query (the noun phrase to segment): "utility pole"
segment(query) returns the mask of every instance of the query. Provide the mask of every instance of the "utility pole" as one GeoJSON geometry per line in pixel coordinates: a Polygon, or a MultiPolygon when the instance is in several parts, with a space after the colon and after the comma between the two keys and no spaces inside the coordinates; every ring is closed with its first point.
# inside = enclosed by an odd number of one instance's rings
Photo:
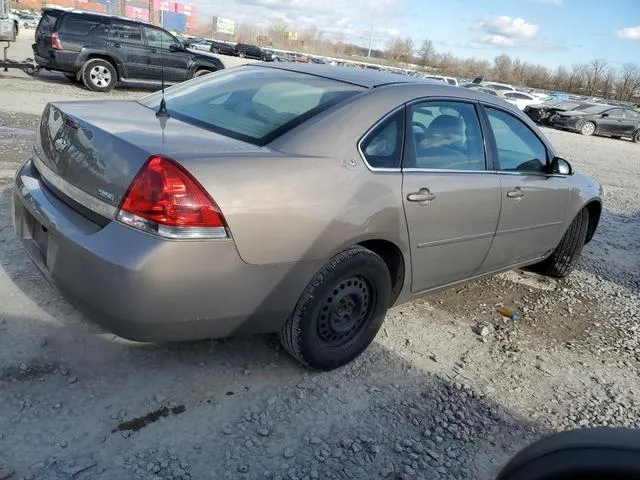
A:
{"type": "Polygon", "coordinates": [[[371,53],[373,36],[373,24],[371,24],[370,32],[369,36],[368,51],[367,57],[371,57],[371,53]]]}

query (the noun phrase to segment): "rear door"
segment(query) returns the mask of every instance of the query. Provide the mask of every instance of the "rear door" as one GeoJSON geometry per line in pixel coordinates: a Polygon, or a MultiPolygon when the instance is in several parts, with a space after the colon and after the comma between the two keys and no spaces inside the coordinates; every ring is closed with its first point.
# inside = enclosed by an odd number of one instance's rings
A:
{"type": "Polygon", "coordinates": [[[556,247],[562,236],[569,196],[570,186],[565,176],[547,174],[547,166],[550,160],[545,144],[532,129],[516,116],[500,108],[486,106],[485,111],[493,136],[489,138],[497,161],[496,167],[501,187],[501,211],[497,229],[491,248],[482,268],[482,272],[488,272],[540,257],[556,247]]]}
{"type": "Polygon", "coordinates": [[[117,60],[118,66],[125,71],[120,72],[122,77],[134,79],[150,79],[147,69],[149,60],[149,53],[142,37],[141,29],[139,24],[119,21],[113,21],[108,46],[108,53],[117,60]]]}
{"type": "Polygon", "coordinates": [[[412,264],[412,292],[419,292],[442,286],[472,277],[480,267],[488,252],[498,223],[501,190],[498,175],[487,168],[487,155],[476,104],[457,100],[430,100],[411,104],[407,110],[407,131],[403,164],[403,182],[402,193],[410,240],[412,264]]]}
{"type": "Polygon", "coordinates": [[[607,111],[601,114],[601,119],[598,120],[598,133],[602,134],[613,135],[623,135],[619,133],[622,129],[622,123],[624,119],[624,110],[620,108],[616,108],[607,111]]]}
{"type": "Polygon", "coordinates": [[[59,69],[71,72],[78,70],[77,59],[82,49],[89,49],[95,51],[103,52],[107,51],[108,36],[110,21],[110,17],[85,14],[67,14],[58,22],[57,29],[63,49],[56,51],[57,65],[59,69]]]}
{"type": "Polygon", "coordinates": [[[171,35],[163,30],[147,26],[143,26],[143,30],[145,38],[149,51],[149,71],[153,73],[155,79],[160,79],[164,75],[165,80],[172,82],[180,82],[187,79],[192,54],[183,50],[173,51],[170,48],[172,44],[179,45],[179,42],[171,35]]]}
{"type": "Polygon", "coordinates": [[[625,117],[623,123],[623,127],[624,125],[622,136],[633,136],[636,131],[640,128],[640,114],[634,111],[625,109],[624,112],[625,117]]]}

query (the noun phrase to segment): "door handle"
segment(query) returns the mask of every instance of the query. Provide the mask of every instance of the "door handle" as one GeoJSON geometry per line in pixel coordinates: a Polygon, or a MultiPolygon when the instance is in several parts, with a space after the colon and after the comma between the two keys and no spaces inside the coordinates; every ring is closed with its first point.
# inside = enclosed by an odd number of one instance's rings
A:
{"type": "Polygon", "coordinates": [[[507,197],[512,198],[522,198],[524,197],[524,193],[521,189],[520,187],[515,187],[514,190],[511,190],[506,193],[507,197]]]}
{"type": "Polygon", "coordinates": [[[111,43],[111,46],[115,48],[121,48],[121,44],[119,43],[111,43]]]}
{"type": "Polygon", "coordinates": [[[157,49],[153,48],[152,49],[151,47],[150,52],[155,54],[156,52],[157,54],[157,49]]]}
{"type": "Polygon", "coordinates": [[[407,196],[407,200],[411,202],[416,202],[420,203],[424,205],[429,203],[437,198],[436,194],[430,192],[429,188],[422,188],[417,192],[409,193],[407,196]]]}

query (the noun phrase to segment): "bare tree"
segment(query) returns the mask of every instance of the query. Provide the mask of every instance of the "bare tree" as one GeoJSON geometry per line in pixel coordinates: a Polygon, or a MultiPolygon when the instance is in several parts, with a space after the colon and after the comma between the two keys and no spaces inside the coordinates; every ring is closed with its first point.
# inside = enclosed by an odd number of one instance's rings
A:
{"type": "Polygon", "coordinates": [[[635,80],[640,74],[640,70],[636,64],[630,63],[625,63],[616,83],[616,92],[615,99],[621,100],[629,97],[635,80]]]}
{"type": "Polygon", "coordinates": [[[573,64],[567,87],[567,91],[571,93],[577,93],[579,94],[583,92],[585,79],[586,77],[587,66],[583,64],[573,64]]]}
{"type": "Polygon", "coordinates": [[[608,98],[615,95],[615,81],[617,73],[613,67],[610,67],[604,72],[602,80],[601,97],[608,98]]]}
{"type": "Polygon", "coordinates": [[[424,67],[431,66],[434,60],[436,53],[435,49],[431,40],[425,39],[423,42],[418,54],[419,64],[424,67]]]}
{"type": "Polygon", "coordinates": [[[267,34],[271,40],[274,46],[278,47],[282,47],[288,45],[288,37],[289,27],[284,23],[278,22],[270,25],[267,30],[267,34]]]}
{"type": "Polygon", "coordinates": [[[501,54],[494,59],[494,76],[497,81],[504,82],[511,82],[512,59],[506,54],[501,54]]]}
{"type": "Polygon", "coordinates": [[[586,87],[589,95],[594,96],[592,95],[596,94],[604,72],[607,66],[607,61],[604,59],[593,59],[589,64],[587,70],[587,83],[586,87]]]}

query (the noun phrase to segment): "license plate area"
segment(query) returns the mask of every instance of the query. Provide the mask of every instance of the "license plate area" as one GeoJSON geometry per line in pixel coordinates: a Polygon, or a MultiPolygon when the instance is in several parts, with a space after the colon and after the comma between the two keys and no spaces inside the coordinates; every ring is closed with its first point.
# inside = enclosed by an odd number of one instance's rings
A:
{"type": "Polygon", "coordinates": [[[32,237],[36,245],[40,251],[46,264],[46,260],[48,245],[48,240],[49,238],[48,229],[39,223],[34,219],[33,230],[32,237]]]}

